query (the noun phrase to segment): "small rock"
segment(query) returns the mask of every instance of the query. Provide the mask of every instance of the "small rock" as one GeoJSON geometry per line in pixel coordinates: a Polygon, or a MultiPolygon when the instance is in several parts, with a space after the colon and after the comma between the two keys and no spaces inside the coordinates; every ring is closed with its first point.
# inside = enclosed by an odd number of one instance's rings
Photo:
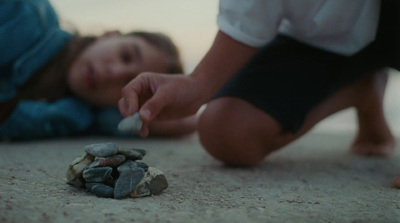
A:
{"type": "Polygon", "coordinates": [[[128,160],[129,159],[134,161],[137,160],[142,160],[145,155],[146,155],[146,151],[142,149],[132,148],[119,148],[118,151],[119,154],[122,154],[126,156],[128,160]]]}
{"type": "Polygon", "coordinates": [[[136,113],[124,119],[118,124],[118,130],[121,132],[133,133],[137,133],[141,128],[142,126],[142,122],[140,118],[139,113],[136,113]]]}
{"type": "Polygon", "coordinates": [[[147,164],[142,162],[136,162],[131,160],[127,160],[127,161],[121,164],[117,169],[120,173],[126,170],[128,170],[134,168],[142,168],[145,172],[149,168],[147,164]]]}
{"type": "Polygon", "coordinates": [[[158,169],[153,167],[149,167],[148,171],[146,172],[144,177],[143,178],[134,189],[130,194],[130,197],[141,197],[153,195],[156,195],[160,193],[168,187],[168,183],[165,176],[162,171],[158,169]]]}
{"type": "Polygon", "coordinates": [[[95,194],[96,196],[101,197],[108,198],[112,198],[114,193],[114,189],[111,187],[104,184],[98,183],[86,183],[85,185],[88,191],[89,191],[95,194]]]}
{"type": "Polygon", "coordinates": [[[121,154],[117,154],[117,155],[106,157],[96,157],[93,162],[89,167],[90,168],[100,167],[107,166],[117,166],[124,162],[126,159],[126,157],[125,156],[121,154]]]}
{"type": "Polygon", "coordinates": [[[118,198],[116,199],[122,198],[128,196],[131,192],[137,185],[142,179],[144,176],[144,172],[143,168],[138,168],[134,161],[128,160],[128,161],[118,167],[118,171],[120,172],[119,178],[117,180],[115,184],[114,193],[114,198],[118,198]]]}
{"type": "Polygon", "coordinates": [[[140,162],[135,162],[135,164],[138,168],[142,168],[145,172],[149,169],[149,167],[146,163],[140,162]]]}
{"type": "Polygon", "coordinates": [[[146,163],[133,161],[131,160],[127,160],[119,166],[118,166],[117,170],[120,172],[133,168],[142,168],[145,172],[147,171],[149,167],[146,163]]]}
{"type": "Polygon", "coordinates": [[[117,154],[118,149],[116,144],[112,143],[102,143],[98,144],[94,144],[86,146],[85,145],[84,151],[88,154],[92,155],[96,157],[104,157],[111,156],[117,154]]]}
{"type": "Polygon", "coordinates": [[[144,177],[144,173],[143,169],[139,168],[136,168],[136,170],[129,171],[121,173],[115,184],[114,194],[114,198],[119,199],[128,196],[131,192],[137,185],[142,179],[144,177]]]}
{"type": "Polygon", "coordinates": [[[84,178],[86,182],[104,182],[108,179],[109,179],[113,170],[113,168],[111,167],[99,167],[95,168],[90,168],[83,171],[83,178],[84,178]]]}
{"type": "Polygon", "coordinates": [[[84,156],[76,158],[69,166],[68,171],[67,169],[66,177],[68,181],[72,181],[82,176],[82,173],[85,168],[89,166],[93,162],[94,158],[92,155],[86,154],[84,156]]]}
{"type": "Polygon", "coordinates": [[[68,184],[74,187],[79,188],[83,188],[85,184],[85,182],[83,178],[81,177],[80,177],[69,181],[67,181],[67,185],[68,184]]]}

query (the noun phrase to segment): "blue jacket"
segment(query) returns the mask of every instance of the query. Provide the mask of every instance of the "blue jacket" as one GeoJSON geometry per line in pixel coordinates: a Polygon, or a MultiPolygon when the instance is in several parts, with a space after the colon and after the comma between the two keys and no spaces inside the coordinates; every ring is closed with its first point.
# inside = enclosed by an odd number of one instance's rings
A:
{"type": "MultiPolygon", "coordinates": [[[[26,83],[37,70],[43,66],[65,46],[72,36],[60,28],[56,12],[47,0],[0,0],[0,103],[15,97],[18,88],[26,83]]],[[[123,118],[115,107],[100,111],[95,110],[85,103],[76,98],[63,98],[51,103],[31,100],[20,101],[16,108],[8,119],[0,125],[0,138],[19,139],[32,139],[48,137],[75,135],[85,133],[102,133],[114,135],[120,135],[117,130],[117,124],[123,118]]]]}

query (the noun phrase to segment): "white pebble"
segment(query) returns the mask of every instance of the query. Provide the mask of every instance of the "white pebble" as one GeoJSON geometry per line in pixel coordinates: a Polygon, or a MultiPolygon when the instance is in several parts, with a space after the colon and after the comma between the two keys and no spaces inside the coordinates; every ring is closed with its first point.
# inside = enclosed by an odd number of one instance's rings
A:
{"type": "Polygon", "coordinates": [[[135,113],[135,114],[124,119],[118,124],[118,130],[121,132],[125,132],[136,133],[140,130],[142,126],[142,122],[139,116],[139,113],[135,113]]]}

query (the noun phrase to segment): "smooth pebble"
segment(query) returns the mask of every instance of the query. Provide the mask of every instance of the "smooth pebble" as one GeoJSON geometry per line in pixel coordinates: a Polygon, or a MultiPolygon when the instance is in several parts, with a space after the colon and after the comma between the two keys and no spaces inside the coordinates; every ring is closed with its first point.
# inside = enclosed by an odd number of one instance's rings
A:
{"type": "Polygon", "coordinates": [[[90,168],[83,171],[83,178],[84,178],[86,182],[104,182],[109,179],[114,168],[110,167],[107,166],[105,167],[90,168]]]}
{"type": "Polygon", "coordinates": [[[120,175],[115,184],[114,193],[114,198],[118,199],[123,198],[129,195],[134,189],[144,176],[144,171],[142,168],[134,167],[134,168],[124,169],[122,170],[124,171],[120,172],[120,175]]]}
{"type": "Polygon", "coordinates": [[[137,133],[141,128],[142,126],[142,122],[140,118],[139,113],[135,113],[135,114],[124,119],[118,124],[118,130],[121,132],[133,133],[137,133]]]}
{"type": "Polygon", "coordinates": [[[112,198],[114,194],[114,188],[110,186],[104,185],[106,184],[96,183],[86,183],[85,186],[87,189],[89,191],[95,194],[96,196],[101,197],[108,198],[112,198]]]}
{"type": "Polygon", "coordinates": [[[86,154],[82,156],[77,158],[70,164],[66,174],[66,177],[68,181],[72,181],[82,176],[82,173],[85,168],[92,164],[93,160],[94,160],[94,156],[86,154]]]}
{"type": "Polygon", "coordinates": [[[101,143],[99,144],[95,144],[89,145],[84,147],[84,151],[88,154],[92,155],[96,157],[106,157],[111,156],[117,154],[118,150],[118,148],[116,144],[112,143],[101,143]]]}
{"type": "Polygon", "coordinates": [[[135,160],[142,160],[145,155],[146,155],[146,151],[142,149],[132,148],[119,148],[118,151],[119,154],[122,154],[126,156],[128,158],[126,159],[135,160]]]}
{"type": "Polygon", "coordinates": [[[134,189],[130,194],[130,197],[135,197],[133,198],[160,194],[160,193],[168,187],[168,183],[165,176],[162,171],[158,169],[153,167],[149,167],[148,171],[146,172],[144,177],[143,178],[134,189]]]}
{"type": "Polygon", "coordinates": [[[126,157],[125,156],[121,154],[116,154],[118,155],[115,155],[107,157],[96,157],[93,162],[89,167],[90,168],[106,166],[117,166],[124,162],[126,159],[126,157]]]}

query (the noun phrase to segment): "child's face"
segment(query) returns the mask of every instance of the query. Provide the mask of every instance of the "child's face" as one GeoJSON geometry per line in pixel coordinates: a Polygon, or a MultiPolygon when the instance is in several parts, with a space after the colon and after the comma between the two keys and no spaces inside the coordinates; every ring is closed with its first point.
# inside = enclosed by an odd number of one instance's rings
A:
{"type": "Polygon", "coordinates": [[[140,73],[146,71],[163,73],[167,72],[169,62],[169,58],[167,54],[139,37],[115,35],[111,35],[101,37],[83,51],[73,63],[69,71],[67,80],[70,88],[75,95],[93,104],[101,106],[116,105],[121,95],[121,89],[140,73]]]}

